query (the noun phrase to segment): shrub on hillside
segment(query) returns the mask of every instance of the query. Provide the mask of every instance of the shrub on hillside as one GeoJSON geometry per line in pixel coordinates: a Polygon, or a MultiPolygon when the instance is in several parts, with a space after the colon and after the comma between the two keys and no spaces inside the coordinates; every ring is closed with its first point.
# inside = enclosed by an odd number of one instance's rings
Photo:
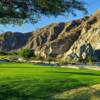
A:
{"type": "Polygon", "coordinates": [[[34,50],[28,49],[22,49],[19,54],[21,55],[19,56],[22,56],[24,58],[30,58],[36,56],[34,54],[34,50]]]}
{"type": "Polygon", "coordinates": [[[87,56],[85,60],[87,64],[88,63],[91,64],[95,61],[94,60],[91,56],[87,56]]]}
{"type": "Polygon", "coordinates": [[[7,52],[5,52],[1,50],[0,51],[0,55],[7,55],[7,52]]]}
{"type": "Polygon", "coordinates": [[[95,61],[95,59],[91,56],[88,55],[88,57],[87,55],[85,59],[81,58],[80,57],[79,62],[81,62],[89,64],[93,64],[95,61]]]}

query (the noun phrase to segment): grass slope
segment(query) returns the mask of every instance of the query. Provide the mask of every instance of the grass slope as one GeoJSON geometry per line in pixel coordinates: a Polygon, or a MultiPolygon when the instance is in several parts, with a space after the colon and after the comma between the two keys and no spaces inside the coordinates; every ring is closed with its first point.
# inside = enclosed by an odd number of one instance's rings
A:
{"type": "MultiPolygon", "coordinates": [[[[77,88],[86,86],[87,87],[91,86],[95,84],[100,84],[100,71],[86,70],[78,69],[74,69],[58,68],[47,66],[41,66],[29,64],[8,63],[7,63],[3,64],[0,64],[0,100],[47,100],[56,95],[57,94],[62,93],[65,91],[77,88]]],[[[67,100],[66,98],[65,100],[67,100]]]]}

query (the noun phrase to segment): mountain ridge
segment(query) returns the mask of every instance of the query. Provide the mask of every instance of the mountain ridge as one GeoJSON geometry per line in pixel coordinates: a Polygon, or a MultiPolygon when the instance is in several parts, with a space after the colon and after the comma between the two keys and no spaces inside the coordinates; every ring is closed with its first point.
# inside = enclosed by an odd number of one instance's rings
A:
{"type": "Polygon", "coordinates": [[[65,23],[53,23],[45,27],[39,29],[33,32],[27,33],[28,34],[14,33],[10,32],[0,35],[0,50],[9,51],[14,50],[18,50],[24,48],[26,48],[34,50],[36,56],[38,56],[48,59],[51,57],[55,59],[55,58],[57,59],[61,58],[65,59],[69,57],[75,58],[83,57],[83,58],[88,55],[93,56],[95,59],[96,55],[95,52],[96,50],[100,50],[100,14],[100,10],[99,10],[90,16],[85,16],[84,18],[75,20],[65,23]],[[80,50],[83,45],[83,49],[85,50],[80,50]],[[75,56],[72,56],[73,55],[75,56]]]}

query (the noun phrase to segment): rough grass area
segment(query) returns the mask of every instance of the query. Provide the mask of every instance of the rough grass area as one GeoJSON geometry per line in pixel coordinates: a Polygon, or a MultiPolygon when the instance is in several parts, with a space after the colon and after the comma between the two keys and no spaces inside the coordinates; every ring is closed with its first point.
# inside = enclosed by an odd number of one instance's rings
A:
{"type": "MultiPolygon", "coordinates": [[[[96,84],[100,84],[100,71],[88,70],[77,69],[61,68],[47,66],[43,66],[28,64],[9,63],[4,63],[6,64],[0,64],[0,100],[53,100],[51,99],[56,100],[77,100],[79,99],[71,98],[71,94],[67,99],[64,98],[66,91],[70,93],[71,90],[74,89],[84,87],[88,88],[96,84]],[[59,97],[58,95],[59,93],[59,97]]],[[[90,100],[91,100],[89,96],[88,99],[84,99],[85,94],[84,96],[83,94],[83,99],[82,98],[78,100],[90,100]]],[[[99,93],[100,95],[100,90],[96,92],[97,93],[99,97],[97,98],[100,98],[99,93]]],[[[81,95],[80,93],[78,97],[81,95]]],[[[100,99],[96,99],[96,100],[100,100],[100,99]]],[[[100,87],[98,88],[100,89],[100,87]]],[[[88,93],[87,91],[86,93],[88,93]]],[[[78,93],[77,94],[78,96],[78,93]]]]}

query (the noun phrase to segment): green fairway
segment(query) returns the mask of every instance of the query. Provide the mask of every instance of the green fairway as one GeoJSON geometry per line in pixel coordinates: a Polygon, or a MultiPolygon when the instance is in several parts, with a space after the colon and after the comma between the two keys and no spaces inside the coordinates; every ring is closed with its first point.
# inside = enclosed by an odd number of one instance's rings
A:
{"type": "Polygon", "coordinates": [[[76,88],[82,87],[85,86],[91,86],[96,84],[100,84],[100,71],[89,70],[75,69],[60,68],[47,66],[43,66],[28,64],[8,63],[4,63],[6,64],[0,64],[0,100],[49,100],[47,99],[51,100],[50,97],[52,97],[56,94],[69,90],[76,88]]]}

